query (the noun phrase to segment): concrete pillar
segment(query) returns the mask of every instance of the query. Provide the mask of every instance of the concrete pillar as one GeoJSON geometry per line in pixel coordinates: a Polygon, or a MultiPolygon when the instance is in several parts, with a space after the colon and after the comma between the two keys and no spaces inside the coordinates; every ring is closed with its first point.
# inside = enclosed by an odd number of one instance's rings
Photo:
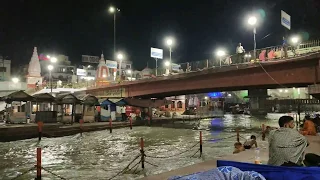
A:
{"type": "Polygon", "coordinates": [[[248,95],[250,99],[249,102],[250,107],[250,111],[251,115],[267,115],[267,110],[265,106],[266,99],[269,97],[267,91],[267,89],[249,89],[248,91],[248,95]]]}

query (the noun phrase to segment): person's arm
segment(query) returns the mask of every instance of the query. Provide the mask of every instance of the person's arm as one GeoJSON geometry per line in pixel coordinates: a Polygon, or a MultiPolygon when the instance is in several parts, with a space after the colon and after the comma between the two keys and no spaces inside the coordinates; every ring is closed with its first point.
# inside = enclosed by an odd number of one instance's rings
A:
{"type": "Polygon", "coordinates": [[[233,152],[233,154],[239,153],[241,151],[239,149],[235,149],[233,152]]]}

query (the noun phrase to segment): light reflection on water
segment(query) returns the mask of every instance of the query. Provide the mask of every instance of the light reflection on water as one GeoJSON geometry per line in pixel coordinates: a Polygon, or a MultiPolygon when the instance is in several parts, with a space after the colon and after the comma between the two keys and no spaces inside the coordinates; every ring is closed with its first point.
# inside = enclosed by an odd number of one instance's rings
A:
{"type": "MultiPolygon", "coordinates": [[[[133,158],[139,154],[139,141],[142,136],[145,140],[145,144],[146,154],[154,156],[164,156],[173,155],[188,149],[197,142],[199,141],[199,130],[165,128],[155,127],[134,127],[134,130],[124,129],[115,129],[111,135],[108,130],[88,133],[84,133],[83,138],[78,135],[56,138],[45,138],[38,144],[37,139],[33,139],[4,143],[0,143],[0,174],[3,179],[10,179],[32,167],[35,163],[36,157],[35,153],[38,146],[43,147],[42,162],[43,166],[51,170],[57,174],[67,179],[87,180],[94,177],[96,179],[107,179],[114,175],[123,169],[133,158]]],[[[189,158],[197,151],[198,145],[193,150],[182,155],[166,159],[155,159],[145,158],[151,163],[159,166],[156,167],[146,164],[146,175],[155,174],[175,169],[226,155],[231,154],[233,150],[233,145],[236,140],[236,137],[220,141],[205,141],[203,147],[204,158],[199,158],[199,153],[193,158],[189,158]]],[[[211,131],[203,131],[203,139],[207,140],[228,137],[235,135],[235,127],[239,127],[243,137],[252,134],[260,134],[259,126],[267,121],[264,119],[257,119],[242,115],[235,116],[231,115],[226,115],[224,119],[205,120],[201,121],[200,127],[206,129],[212,125],[211,131]]],[[[134,179],[143,177],[143,174],[133,174],[127,173],[117,179],[134,179]]],[[[275,125],[280,115],[269,115],[267,124],[275,125]]],[[[22,180],[29,180],[34,178],[36,173],[33,171],[21,177],[22,180]]],[[[56,179],[47,173],[43,172],[44,179],[56,179]]]]}

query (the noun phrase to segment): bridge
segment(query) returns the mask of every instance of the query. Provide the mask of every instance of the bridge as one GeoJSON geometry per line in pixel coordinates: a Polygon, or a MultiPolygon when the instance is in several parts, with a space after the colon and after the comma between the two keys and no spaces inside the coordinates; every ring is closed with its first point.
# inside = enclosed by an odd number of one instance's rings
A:
{"type": "Polygon", "coordinates": [[[248,63],[231,65],[223,67],[215,67],[195,72],[185,73],[136,81],[130,81],[124,82],[114,85],[86,89],[86,92],[94,95],[100,97],[159,97],[157,98],[176,95],[202,93],[213,91],[225,91],[251,89],[267,89],[283,87],[300,87],[307,86],[311,84],[317,84],[320,80],[320,72],[319,68],[320,52],[316,52],[294,57],[272,61],[254,63],[248,63]]]}

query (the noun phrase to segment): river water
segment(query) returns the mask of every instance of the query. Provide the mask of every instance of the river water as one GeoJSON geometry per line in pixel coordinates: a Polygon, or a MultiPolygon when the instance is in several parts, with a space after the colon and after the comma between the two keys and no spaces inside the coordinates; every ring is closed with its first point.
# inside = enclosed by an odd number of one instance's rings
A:
{"type": "MultiPolygon", "coordinates": [[[[236,135],[235,128],[240,128],[240,136],[247,136],[253,134],[260,136],[261,132],[260,127],[262,123],[276,126],[278,118],[282,115],[276,114],[270,114],[265,118],[255,118],[243,115],[227,115],[222,119],[210,119],[202,120],[200,124],[201,128],[207,130],[202,130],[204,142],[203,147],[203,157],[199,159],[199,153],[192,157],[199,147],[197,144],[194,148],[190,148],[199,141],[199,130],[166,128],[156,127],[133,127],[133,131],[128,128],[118,129],[114,129],[111,135],[108,130],[86,133],[82,136],[78,135],[55,138],[43,138],[39,144],[36,139],[31,139],[4,143],[0,143],[0,179],[12,179],[31,168],[36,164],[36,147],[43,147],[42,160],[42,166],[60,176],[67,179],[87,180],[91,178],[98,180],[105,180],[111,178],[128,165],[129,162],[139,154],[139,141],[142,136],[145,141],[145,151],[147,155],[157,157],[174,156],[170,158],[154,158],[146,157],[147,161],[152,164],[157,165],[157,167],[146,163],[144,171],[138,166],[122,175],[116,177],[113,179],[138,179],[145,176],[159,173],[171,170],[227,155],[232,154],[234,141],[236,141],[236,137],[220,140],[216,140],[236,135]],[[187,150],[189,151],[180,155],[175,155],[187,150]]],[[[28,180],[34,179],[37,171],[33,170],[17,179],[28,180]]],[[[51,174],[43,172],[43,179],[59,179],[51,174]]],[[[139,158],[135,162],[139,163],[139,158]]]]}

